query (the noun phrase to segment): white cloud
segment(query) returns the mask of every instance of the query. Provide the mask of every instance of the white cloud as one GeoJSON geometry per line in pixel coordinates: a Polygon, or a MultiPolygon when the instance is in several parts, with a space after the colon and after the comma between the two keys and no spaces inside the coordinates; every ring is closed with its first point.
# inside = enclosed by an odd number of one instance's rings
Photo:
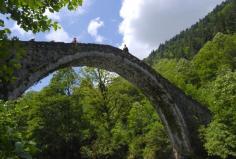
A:
{"type": "Polygon", "coordinates": [[[92,1],[90,0],[83,0],[82,6],[80,6],[75,10],[71,10],[73,11],[68,10],[67,7],[62,8],[58,13],[53,13],[53,15],[55,14],[57,18],[58,15],[59,19],[57,20],[61,21],[64,20],[69,20],[72,25],[77,19],[77,17],[78,17],[86,13],[91,5],[92,3],[92,1]]]}
{"type": "Polygon", "coordinates": [[[123,34],[123,44],[125,43],[129,48],[130,52],[142,59],[142,58],[147,57],[151,50],[156,49],[159,45],[172,37],[181,31],[189,27],[196,22],[201,18],[202,18],[218,4],[224,0],[159,0],[123,0],[121,9],[120,10],[120,15],[123,19],[119,27],[120,34],[123,34]]]}
{"type": "Polygon", "coordinates": [[[21,28],[19,27],[21,26],[17,25],[16,21],[10,29],[12,31],[13,35],[19,36],[19,38],[27,39],[28,38],[32,38],[34,36],[32,32],[30,31],[27,32],[21,28]]]}
{"type": "Polygon", "coordinates": [[[80,6],[75,10],[71,10],[71,11],[66,8],[68,7],[64,7],[58,12],[56,12],[52,13],[48,10],[45,11],[44,15],[47,15],[49,18],[54,20],[57,21],[61,22],[66,20],[69,21],[69,24],[73,24],[78,19],[76,18],[86,13],[91,5],[92,3],[92,1],[90,0],[83,0],[82,6],[80,6]]]}
{"type": "Polygon", "coordinates": [[[83,2],[82,6],[79,6],[75,11],[69,12],[68,13],[68,14],[72,14],[76,16],[82,15],[86,13],[89,7],[91,6],[92,2],[91,0],[83,0],[83,2]]]}
{"type": "Polygon", "coordinates": [[[98,17],[96,18],[91,20],[88,26],[88,29],[87,30],[90,35],[95,38],[95,41],[99,43],[102,43],[104,39],[104,37],[98,34],[98,29],[104,26],[104,22],[100,20],[100,17],[98,17]]]}
{"type": "Polygon", "coordinates": [[[47,9],[44,14],[45,15],[49,18],[54,20],[58,20],[56,21],[60,20],[60,16],[58,12],[51,13],[48,9],[47,9]]]}
{"type": "Polygon", "coordinates": [[[50,41],[53,40],[59,42],[71,42],[72,40],[72,39],[65,30],[61,27],[62,28],[55,31],[53,30],[49,32],[50,33],[45,36],[46,40],[50,41]]]}

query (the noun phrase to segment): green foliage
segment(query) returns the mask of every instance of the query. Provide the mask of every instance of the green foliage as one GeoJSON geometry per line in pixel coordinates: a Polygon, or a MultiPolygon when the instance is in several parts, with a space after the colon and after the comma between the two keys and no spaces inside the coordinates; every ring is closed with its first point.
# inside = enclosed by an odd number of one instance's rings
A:
{"type": "Polygon", "coordinates": [[[20,61],[23,57],[25,53],[24,48],[18,43],[17,39],[13,39],[12,41],[5,39],[0,41],[0,80],[0,85],[6,85],[12,82],[14,82],[15,79],[13,75],[15,71],[21,67],[20,62],[20,61]]]}
{"type": "Polygon", "coordinates": [[[235,71],[236,43],[236,34],[228,35],[218,33],[212,41],[207,42],[199,52],[191,61],[184,59],[160,59],[154,66],[158,72],[159,72],[173,83],[182,89],[188,94],[208,107],[213,112],[213,121],[206,127],[201,129],[201,133],[205,148],[211,156],[215,155],[224,158],[232,158],[236,156],[236,109],[235,105],[236,101],[236,75],[235,71]]]}
{"type": "Polygon", "coordinates": [[[69,68],[64,68],[66,69],[62,69],[52,76],[50,87],[46,88],[49,89],[46,91],[50,91],[50,94],[57,94],[66,95],[70,96],[72,94],[73,90],[73,88],[77,83],[76,79],[78,78],[76,73],[73,69],[69,68]]]}
{"type": "Polygon", "coordinates": [[[225,71],[226,70],[235,70],[236,68],[236,34],[231,35],[233,36],[227,35],[225,35],[221,33],[218,33],[214,38],[213,40],[206,43],[206,44],[199,52],[194,58],[192,62],[194,66],[197,74],[201,81],[205,82],[207,80],[214,80],[218,74],[225,71]]]}
{"type": "MultiPolygon", "coordinates": [[[[52,13],[54,12],[58,12],[61,8],[66,7],[70,10],[74,10],[80,5],[82,5],[82,0],[58,0],[54,1],[46,0],[39,1],[35,0],[22,0],[14,1],[9,0],[5,1],[0,1],[0,14],[6,15],[8,19],[9,18],[16,21],[18,25],[26,31],[32,30],[34,33],[42,31],[48,31],[52,26],[55,30],[58,27],[57,22],[54,22],[50,19],[44,14],[47,10],[52,13]]],[[[0,24],[3,28],[4,26],[4,22],[1,18],[0,20],[0,24]]],[[[5,31],[1,30],[1,33],[5,31]]]]}
{"type": "Polygon", "coordinates": [[[232,132],[232,128],[230,127],[226,124],[220,122],[215,119],[214,121],[210,123],[208,127],[203,131],[204,135],[204,139],[206,140],[204,145],[210,155],[216,155],[221,157],[222,158],[228,158],[231,156],[232,158],[236,156],[236,137],[235,132],[236,131],[232,132]]]}
{"type": "Polygon", "coordinates": [[[203,137],[205,140],[205,146],[209,153],[208,154],[221,156],[223,158],[227,158],[228,156],[232,156],[236,157],[236,109],[235,105],[236,101],[236,72],[227,72],[222,76],[218,76],[216,80],[212,82],[210,90],[211,90],[211,96],[210,101],[211,103],[210,108],[214,114],[214,119],[212,123],[206,128],[202,130],[203,132],[203,137]]]}
{"type": "Polygon", "coordinates": [[[185,59],[161,59],[160,61],[153,66],[158,72],[171,82],[180,88],[184,90],[186,94],[191,95],[192,95],[194,99],[197,96],[198,92],[196,91],[197,85],[199,82],[199,78],[196,74],[196,71],[195,71],[191,62],[185,59]]]}
{"type": "Polygon", "coordinates": [[[81,107],[75,104],[71,97],[60,95],[57,95],[49,97],[44,97],[38,105],[36,105],[31,117],[33,119],[29,121],[30,128],[30,138],[36,142],[42,152],[38,154],[38,158],[80,158],[81,156],[80,152],[78,151],[82,145],[82,144],[86,139],[86,135],[88,130],[86,122],[83,119],[81,107]]]}
{"type": "Polygon", "coordinates": [[[19,158],[26,159],[32,159],[31,155],[37,152],[37,147],[36,149],[34,141],[26,140],[24,136],[26,134],[20,130],[22,130],[21,115],[22,117],[24,113],[23,112],[27,110],[27,107],[19,107],[15,106],[14,102],[6,102],[0,101],[0,153],[0,158],[4,158],[21,159],[19,158]]]}
{"type": "MultiPolygon", "coordinates": [[[[71,68],[59,70],[54,74],[50,84],[40,92],[30,92],[25,95],[14,104],[12,102],[12,108],[20,108],[20,113],[15,109],[11,109],[12,113],[7,120],[2,119],[3,124],[10,121],[17,125],[17,129],[14,129],[14,134],[20,134],[22,138],[16,138],[10,146],[6,144],[14,138],[6,138],[7,133],[7,129],[2,129],[0,138],[6,142],[0,150],[5,155],[3,159],[11,156],[25,158],[29,157],[41,159],[58,158],[56,159],[73,158],[114,158],[118,159],[127,158],[163,158],[171,156],[172,149],[167,136],[155,110],[142,93],[136,88],[123,79],[109,72],[100,69],[88,68],[83,68],[77,73],[71,68]]],[[[3,113],[10,113],[9,109],[3,113]]]]}
{"type": "Polygon", "coordinates": [[[166,134],[164,128],[162,124],[160,124],[160,121],[156,113],[153,108],[147,100],[145,100],[138,102],[134,102],[132,107],[130,111],[129,110],[128,121],[129,143],[129,154],[128,158],[146,158],[150,159],[161,158],[170,158],[172,149],[171,151],[170,143],[168,142],[166,134]]]}

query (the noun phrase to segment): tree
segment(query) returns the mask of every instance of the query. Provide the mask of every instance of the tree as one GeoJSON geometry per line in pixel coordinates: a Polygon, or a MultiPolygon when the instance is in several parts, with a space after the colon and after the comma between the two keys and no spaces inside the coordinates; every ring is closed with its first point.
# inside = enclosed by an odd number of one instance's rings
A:
{"type": "Polygon", "coordinates": [[[101,69],[85,67],[81,69],[81,76],[83,79],[83,83],[82,87],[80,86],[78,91],[75,89],[78,94],[83,95],[81,99],[80,97],[82,103],[86,103],[86,110],[85,112],[91,121],[91,123],[95,128],[96,133],[95,138],[92,144],[84,147],[89,153],[91,158],[110,158],[114,155],[117,148],[112,141],[112,134],[111,132],[114,126],[114,121],[112,117],[112,107],[108,104],[110,100],[108,90],[109,85],[112,83],[114,76],[113,74],[107,71],[101,69]],[[83,87],[87,85],[91,87],[87,87],[89,88],[83,87]],[[86,93],[86,95],[82,94],[86,93]]]}
{"type": "Polygon", "coordinates": [[[38,102],[31,117],[33,119],[28,122],[31,126],[29,130],[31,130],[30,134],[30,138],[36,142],[38,147],[41,151],[41,152],[37,154],[37,158],[45,158],[43,159],[52,158],[62,159],[77,158],[82,158],[80,149],[83,145],[83,143],[87,139],[86,135],[89,130],[89,125],[83,118],[83,113],[81,105],[76,101],[76,102],[70,97],[63,95],[58,94],[50,97],[42,96],[41,102],[38,102]]]}
{"type": "Polygon", "coordinates": [[[8,158],[21,159],[19,158],[26,159],[32,159],[31,155],[36,153],[37,149],[34,142],[25,138],[26,133],[21,130],[25,129],[24,112],[28,111],[28,107],[27,106],[21,107],[17,107],[15,103],[13,102],[6,102],[0,101],[0,153],[0,158],[8,158]]]}
{"type": "Polygon", "coordinates": [[[0,86],[4,89],[0,90],[2,94],[5,94],[5,90],[6,89],[8,84],[13,82],[17,79],[14,76],[14,72],[21,67],[20,61],[23,57],[25,53],[25,49],[16,41],[18,40],[14,38],[11,42],[3,40],[0,40],[0,86]],[[17,52],[16,50],[17,47],[17,52]]]}
{"type": "Polygon", "coordinates": [[[158,72],[159,72],[173,83],[185,91],[185,93],[189,94],[194,98],[202,103],[210,109],[213,115],[212,122],[206,127],[201,129],[201,133],[205,148],[210,156],[217,156],[223,158],[235,158],[236,154],[236,111],[235,107],[236,99],[236,78],[235,74],[236,64],[235,60],[236,54],[236,35],[234,34],[230,35],[219,33],[210,41],[208,41],[200,50],[196,56],[192,60],[180,59],[160,59],[154,66],[158,72]]]}
{"type": "Polygon", "coordinates": [[[236,101],[236,72],[226,72],[224,76],[220,76],[210,85],[212,86],[208,89],[212,91],[210,98],[208,97],[210,101],[210,108],[214,115],[213,120],[203,131],[203,137],[205,141],[204,147],[208,150],[210,155],[215,155],[219,156],[223,158],[232,157],[230,158],[236,157],[236,109],[235,105],[236,101]]]}
{"type": "Polygon", "coordinates": [[[171,153],[171,147],[163,126],[160,122],[154,109],[142,93],[135,87],[120,77],[114,78],[113,74],[109,75],[110,73],[103,70],[97,70],[93,68],[86,68],[90,71],[77,74],[72,68],[59,70],[55,73],[51,82],[48,86],[39,92],[29,92],[18,100],[16,104],[9,105],[8,110],[4,110],[2,117],[7,117],[6,122],[0,117],[0,141],[4,141],[3,149],[0,144],[0,149],[5,154],[4,158],[11,156],[17,156],[14,150],[16,142],[21,151],[30,155],[35,158],[59,158],[105,158],[110,159],[115,158],[117,159],[137,157],[148,158],[168,158],[171,153]],[[6,125],[17,125],[17,129],[12,129],[14,133],[22,135],[22,138],[14,138],[13,144],[7,145],[9,138],[6,138],[8,130],[6,125]],[[11,107],[21,109],[16,116],[15,108],[11,115],[9,115],[11,107]],[[102,82],[106,89],[101,89],[98,81],[102,82]],[[19,139],[24,142],[19,143],[19,139]]]}
{"type": "Polygon", "coordinates": [[[236,61],[236,34],[231,35],[227,35],[220,33],[218,33],[214,38],[212,41],[207,42],[204,46],[199,52],[192,60],[193,66],[202,83],[204,83],[208,81],[215,80],[218,74],[220,74],[220,73],[228,70],[232,70],[236,69],[235,65],[236,61]]]}
{"type": "Polygon", "coordinates": [[[172,149],[163,125],[162,124],[158,116],[153,107],[149,102],[147,99],[142,99],[144,100],[134,102],[129,112],[128,119],[128,126],[127,130],[129,134],[128,140],[129,152],[129,157],[127,157],[131,159],[140,158],[146,158],[150,159],[161,158],[172,158],[172,149]]]}
{"type": "Polygon", "coordinates": [[[83,109],[82,102],[80,102],[80,96],[75,95],[73,89],[79,85],[75,84],[80,80],[78,77],[76,72],[71,68],[66,68],[58,71],[54,74],[50,84],[48,86],[38,93],[25,96],[20,102],[20,106],[26,105],[28,103],[32,108],[28,115],[28,122],[27,120],[28,127],[26,132],[29,139],[36,142],[37,148],[41,151],[34,155],[34,157],[47,159],[50,158],[66,159],[73,158],[82,158],[83,153],[81,149],[84,145],[90,141],[91,133],[89,132],[93,130],[85,115],[83,109]]]}
{"type": "Polygon", "coordinates": [[[53,76],[51,80],[51,82],[48,88],[47,89],[53,92],[50,92],[52,93],[54,92],[56,94],[66,95],[68,96],[72,95],[73,91],[73,88],[77,85],[79,80],[78,77],[78,76],[74,69],[69,67],[70,68],[66,68],[58,70],[53,76]]]}
{"type": "MultiPolygon", "coordinates": [[[[49,0],[43,0],[39,1],[35,0],[22,0],[14,1],[10,0],[6,0],[4,1],[0,1],[0,14],[6,15],[7,19],[11,19],[17,22],[18,25],[26,31],[32,30],[34,33],[42,31],[46,31],[50,29],[52,27],[56,30],[58,26],[57,22],[55,22],[50,19],[44,14],[47,10],[52,13],[54,12],[58,12],[61,8],[66,7],[66,5],[69,10],[74,10],[80,5],[82,5],[82,0],[57,0],[53,1],[49,0]]],[[[4,34],[10,32],[9,28],[5,28],[0,30],[0,40],[2,39],[4,34]]],[[[4,20],[0,18],[0,26],[4,28],[4,20]]]]}

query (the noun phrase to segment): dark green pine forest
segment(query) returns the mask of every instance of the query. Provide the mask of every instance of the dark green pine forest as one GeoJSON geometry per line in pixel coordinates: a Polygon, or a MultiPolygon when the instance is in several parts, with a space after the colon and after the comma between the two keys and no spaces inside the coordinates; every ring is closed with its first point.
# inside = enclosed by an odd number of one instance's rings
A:
{"type": "Polygon", "coordinates": [[[145,60],[151,64],[156,63],[156,59],[157,60],[161,58],[176,59],[184,58],[190,60],[192,59],[207,42],[212,40],[216,35],[217,33],[230,34],[234,34],[236,31],[236,4],[235,0],[228,0],[219,5],[210,13],[205,17],[195,24],[180,33],[171,39],[167,41],[160,45],[158,49],[151,52],[150,56],[145,60]]]}
{"type": "MultiPolygon", "coordinates": [[[[56,71],[49,85],[38,92],[29,91],[15,101],[0,101],[0,159],[82,159],[92,158],[97,159],[167,159],[172,158],[172,148],[165,130],[153,106],[141,92],[125,80],[115,74],[96,68],[83,67],[79,69],[67,68],[56,71]]],[[[227,0],[217,7],[204,18],[184,31],[162,44],[144,60],[149,64],[159,73],[190,96],[210,109],[214,118],[208,126],[199,128],[204,147],[210,156],[217,159],[231,159],[236,158],[236,43],[236,0],[227,0]]]]}

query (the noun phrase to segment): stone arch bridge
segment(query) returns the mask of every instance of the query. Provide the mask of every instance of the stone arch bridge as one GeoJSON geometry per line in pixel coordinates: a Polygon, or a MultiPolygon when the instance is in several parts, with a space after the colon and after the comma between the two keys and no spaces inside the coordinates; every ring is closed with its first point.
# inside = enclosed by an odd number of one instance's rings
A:
{"type": "Polygon", "coordinates": [[[198,103],[186,95],[167,80],[142,61],[130,54],[126,53],[119,49],[108,45],[88,44],[79,44],[52,42],[22,42],[19,42],[26,48],[26,54],[21,61],[21,68],[15,71],[16,81],[13,83],[6,86],[0,83],[0,98],[9,99],[14,99],[20,96],[32,85],[55,70],[69,66],[90,66],[100,68],[117,73],[136,86],[147,96],[152,103],[164,124],[167,131],[175,153],[176,159],[191,158],[195,158],[199,159],[204,158],[205,154],[202,144],[199,138],[198,129],[199,125],[205,125],[210,122],[211,116],[209,111],[198,103]]]}

